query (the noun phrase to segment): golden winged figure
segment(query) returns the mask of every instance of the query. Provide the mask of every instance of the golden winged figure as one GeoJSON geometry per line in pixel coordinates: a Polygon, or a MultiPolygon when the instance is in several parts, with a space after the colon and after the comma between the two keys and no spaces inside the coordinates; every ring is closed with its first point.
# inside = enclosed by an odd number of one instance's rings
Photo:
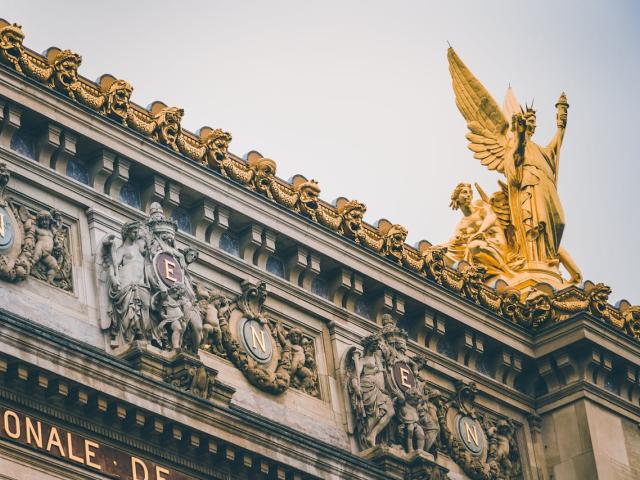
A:
{"type": "Polygon", "coordinates": [[[476,185],[482,200],[471,203],[471,189],[463,193],[469,196],[466,212],[460,202],[452,196],[452,207],[461,209],[465,215],[448,246],[451,260],[485,264],[490,272],[507,280],[526,276],[558,285],[581,282],[581,272],[560,244],[565,224],[564,213],[557,190],[557,184],[560,152],[567,122],[568,103],[563,92],[557,103],[557,130],[551,142],[545,148],[532,141],[536,126],[536,113],[531,106],[519,107],[510,87],[503,110],[461,60],[453,49],[448,48],[448,60],[457,107],[467,122],[469,147],[481,164],[504,175],[507,182],[500,182],[501,190],[489,197],[476,185]],[[560,264],[564,265],[571,277],[568,281],[562,279],[559,269],[560,264]]]}

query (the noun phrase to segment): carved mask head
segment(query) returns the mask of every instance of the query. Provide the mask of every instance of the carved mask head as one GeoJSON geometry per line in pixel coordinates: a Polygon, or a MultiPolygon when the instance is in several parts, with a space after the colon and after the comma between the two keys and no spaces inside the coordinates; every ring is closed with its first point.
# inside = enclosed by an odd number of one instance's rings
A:
{"type": "Polygon", "coordinates": [[[345,203],[340,211],[343,222],[342,222],[344,234],[353,237],[358,237],[363,227],[363,218],[366,211],[366,206],[358,201],[352,200],[345,203]]]}
{"type": "Polygon", "coordinates": [[[302,212],[312,216],[318,208],[318,200],[320,193],[320,189],[318,184],[314,179],[301,183],[298,187],[300,207],[302,212]]]}
{"type": "Polygon", "coordinates": [[[53,63],[54,72],[53,77],[54,86],[59,90],[70,95],[72,85],[78,81],[77,71],[81,63],[82,59],[80,55],[74,53],[69,50],[65,50],[61,52],[54,58],[53,63]]]}
{"type": "Polygon", "coordinates": [[[536,328],[549,319],[551,310],[551,304],[549,296],[546,293],[538,291],[534,291],[526,298],[526,306],[529,312],[533,327],[536,328]]]}
{"type": "Polygon", "coordinates": [[[390,227],[385,236],[385,254],[399,261],[402,260],[405,242],[408,234],[407,229],[401,225],[395,224],[390,227]]]}
{"type": "Polygon", "coordinates": [[[16,70],[21,71],[18,62],[23,53],[23,46],[24,34],[21,29],[21,25],[15,24],[12,25],[6,24],[4,26],[0,26],[0,51],[4,59],[13,66],[16,70]]]}
{"type": "Polygon", "coordinates": [[[271,183],[276,172],[276,162],[267,158],[261,158],[251,167],[254,171],[254,183],[256,190],[261,193],[266,193],[269,191],[271,183]]]}
{"type": "Polygon", "coordinates": [[[232,140],[232,135],[228,132],[226,132],[219,128],[216,128],[206,139],[206,144],[208,149],[209,161],[210,167],[223,161],[226,157],[228,153],[228,149],[229,145],[232,140]]]}
{"type": "Polygon", "coordinates": [[[130,99],[133,89],[133,87],[127,82],[123,80],[116,80],[109,88],[107,93],[106,114],[117,120],[124,122],[126,121],[128,114],[130,99]]]}
{"type": "Polygon", "coordinates": [[[597,316],[603,316],[607,308],[609,295],[611,294],[611,288],[601,283],[597,283],[593,288],[589,294],[589,304],[591,313],[597,316]]]}
{"type": "Polygon", "coordinates": [[[470,184],[461,182],[455,188],[451,196],[450,208],[456,210],[462,207],[468,206],[471,204],[473,197],[473,192],[470,184]]]}
{"type": "Polygon", "coordinates": [[[181,121],[184,111],[183,109],[172,107],[165,107],[155,116],[156,124],[157,122],[156,132],[157,138],[159,142],[177,151],[179,150],[176,143],[181,130],[181,121]]]}

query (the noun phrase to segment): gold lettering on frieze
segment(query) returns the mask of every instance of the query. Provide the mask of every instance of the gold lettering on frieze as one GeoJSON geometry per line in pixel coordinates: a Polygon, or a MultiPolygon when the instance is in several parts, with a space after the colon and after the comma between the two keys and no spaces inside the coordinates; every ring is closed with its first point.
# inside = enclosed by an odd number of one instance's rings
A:
{"type": "Polygon", "coordinates": [[[111,478],[118,478],[122,480],[191,480],[193,477],[160,465],[154,461],[137,457],[126,452],[85,438],[80,434],[71,432],[63,428],[29,416],[0,405],[0,440],[16,442],[22,445],[40,449],[50,456],[68,461],[94,472],[99,471],[111,478]]]}
{"type": "Polygon", "coordinates": [[[96,457],[96,453],[93,449],[99,449],[100,447],[99,443],[84,439],[85,453],[85,461],[86,465],[94,468],[98,470],[102,469],[100,465],[92,461],[96,457]]]}
{"type": "Polygon", "coordinates": [[[20,422],[18,416],[13,412],[9,410],[4,412],[3,420],[3,424],[6,435],[13,439],[19,439],[21,435],[20,422]],[[10,417],[14,421],[12,422],[8,421],[10,417]],[[13,423],[13,429],[11,424],[11,423],[13,423]]]}
{"type": "Polygon", "coordinates": [[[465,431],[467,442],[473,442],[478,447],[479,443],[478,433],[475,425],[470,426],[468,422],[464,422],[465,431]]]}
{"type": "Polygon", "coordinates": [[[38,448],[43,448],[42,425],[40,421],[36,421],[36,428],[34,428],[33,421],[28,417],[26,417],[26,439],[27,443],[31,445],[33,441],[38,448]]]}
{"type": "Polygon", "coordinates": [[[53,446],[58,447],[59,453],[62,457],[66,457],[64,450],[58,431],[56,427],[52,427],[49,436],[48,441],[46,446],[46,450],[50,452],[53,446]]]}
{"type": "Polygon", "coordinates": [[[251,332],[252,338],[252,344],[254,349],[258,348],[258,344],[262,352],[266,353],[266,344],[264,336],[264,330],[260,328],[260,334],[259,336],[254,326],[250,325],[251,332]]]}
{"type": "Polygon", "coordinates": [[[67,444],[68,458],[71,460],[84,464],[84,458],[79,456],[75,455],[73,451],[73,447],[72,434],[69,432],[67,432],[67,444]]]}
{"type": "Polygon", "coordinates": [[[140,459],[136,457],[132,456],[131,459],[131,467],[133,480],[149,480],[148,475],[148,470],[145,463],[140,459]],[[138,474],[139,468],[137,467],[141,467],[144,476],[140,477],[138,474]]]}

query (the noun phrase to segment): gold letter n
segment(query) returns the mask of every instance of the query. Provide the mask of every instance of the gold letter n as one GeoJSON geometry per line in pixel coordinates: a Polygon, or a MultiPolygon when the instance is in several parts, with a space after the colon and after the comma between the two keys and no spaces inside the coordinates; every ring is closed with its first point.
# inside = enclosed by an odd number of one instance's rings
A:
{"type": "Polygon", "coordinates": [[[469,423],[465,422],[464,425],[466,434],[467,442],[469,442],[473,441],[473,443],[477,446],[479,445],[478,436],[478,434],[476,430],[476,426],[474,425],[470,427],[469,423]]]}
{"type": "Polygon", "coordinates": [[[256,331],[256,330],[253,325],[250,325],[252,337],[252,341],[253,347],[255,350],[259,345],[261,350],[266,353],[266,345],[264,335],[264,331],[262,328],[260,331],[260,336],[256,331]]]}

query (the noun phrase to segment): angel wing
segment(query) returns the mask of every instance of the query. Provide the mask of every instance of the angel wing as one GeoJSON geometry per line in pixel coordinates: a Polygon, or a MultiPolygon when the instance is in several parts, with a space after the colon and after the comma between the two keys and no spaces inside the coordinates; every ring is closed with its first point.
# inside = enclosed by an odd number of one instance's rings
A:
{"type": "Polygon", "coordinates": [[[502,173],[504,172],[504,156],[509,141],[508,134],[509,124],[502,111],[496,102],[485,88],[469,70],[450,46],[447,54],[456,104],[466,121],[470,131],[465,137],[471,142],[468,146],[474,153],[474,158],[479,159],[484,166],[502,173]]]}
{"type": "Polygon", "coordinates": [[[476,189],[484,202],[490,205],[497,218],[499,225],[503,230],[508,244],[513,250],[516,246],[515,239],[515,230],[512,223],[510,206],[509,204],[508,187],[503,181],[498,181],[501,190],[493,193],[490,198],[476,182],[475,185],[476,189]]]}

